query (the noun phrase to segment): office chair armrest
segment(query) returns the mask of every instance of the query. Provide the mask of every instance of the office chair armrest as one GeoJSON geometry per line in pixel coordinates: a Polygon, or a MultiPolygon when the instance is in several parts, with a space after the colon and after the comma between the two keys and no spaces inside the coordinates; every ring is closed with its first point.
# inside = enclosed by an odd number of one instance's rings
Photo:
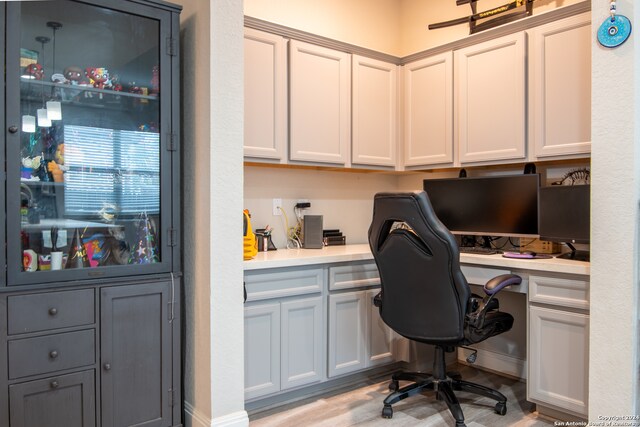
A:
{"type": "Polygon", "coordinates": [[[522,282],[522,278],[520,276],[513,274],[504,274],[493,278],[487,282],[484,286],[484,290],[487,295],[492,296],[499,292],[505,287],[511,285],[518,285],[522,282]]]}
{"type": "Polygon", "coordinates": [[[373,297],[373,305],[378,308],[381,307],[382,303],[382,292],[381,290],[378,294],[373,297]]]}

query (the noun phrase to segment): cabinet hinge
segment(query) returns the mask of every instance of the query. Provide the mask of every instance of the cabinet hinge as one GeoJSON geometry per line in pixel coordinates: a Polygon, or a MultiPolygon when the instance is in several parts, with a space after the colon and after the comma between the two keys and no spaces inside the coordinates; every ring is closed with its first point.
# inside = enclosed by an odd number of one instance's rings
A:
{"type": "Polygon", "coordinates": [[[174,228],[169,228],[168,231],[168,245],[172,247],[176,246],[177,238],[177,230],[174,228]]]}
{"type": "Polygon", "coordinates": [[[171,56],[175,56],[176,54],[176,39],[169,37],[166,40],[166,53],[171,56]]]}
{"type": "Polygon", "coordinates": [[[167,150],[170,151],[176,151],[177,149],[177,135],[173,133],[168,133],[167,136],[167,150]]]}

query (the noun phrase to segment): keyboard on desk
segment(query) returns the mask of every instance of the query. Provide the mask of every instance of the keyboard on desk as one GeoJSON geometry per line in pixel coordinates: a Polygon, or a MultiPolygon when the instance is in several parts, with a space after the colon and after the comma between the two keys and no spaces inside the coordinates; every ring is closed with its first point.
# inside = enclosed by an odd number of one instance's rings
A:
{"type": "Polygon", "coordinates": [[[497,249],[492,248],[480,247],[459,247],[459,253],[473,254],[492,255],[501,253],[501,251],[497,249]]]}

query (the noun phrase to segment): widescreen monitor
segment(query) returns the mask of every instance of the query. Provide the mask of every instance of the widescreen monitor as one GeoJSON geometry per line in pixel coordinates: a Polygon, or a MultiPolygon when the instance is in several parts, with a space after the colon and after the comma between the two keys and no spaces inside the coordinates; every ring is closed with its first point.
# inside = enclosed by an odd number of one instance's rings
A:
{"type": "Polygon", "coordinates": [[[557,185],[540,188],[539,217],[539,232],[541,240],[572,244],[577,243],[584,244],[589,243],[590,237],[590,185],[576,185],[570,186],[557,185]]]}
{"type": "Polygon", "coordinates": [[[522,174],[481,177],[474,177],[443,179],[427,179],[423,181],[423,186],[440,221],[454,234],[467,235],[494,236],[538,237],[538,193],[540,186],[540,174],[522,174]]]}

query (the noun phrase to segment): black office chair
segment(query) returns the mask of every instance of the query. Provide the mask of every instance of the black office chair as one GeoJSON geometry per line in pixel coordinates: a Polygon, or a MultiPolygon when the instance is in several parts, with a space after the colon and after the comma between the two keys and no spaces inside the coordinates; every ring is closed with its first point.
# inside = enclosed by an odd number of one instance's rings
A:
{"type": "Polygon", "coordinates": [[[476,343],[509,330],[513,323],[513,316],[498,311],[499,305],[495,295],[506,286],[520,283],[521,279],[518,275],[507,274],[496,277],[484,285],[485,298],[473,295],[459,265],[459,253],[456,240],[435,214],[426,193],[422,191],[409,193],[380,193],[375,196],[372,222],[368,232],[369,243],[381,277],[381,291],[374,299],[383,320],[390,328],[408,339],[436,346],[432,373],[402,372],[393,375],[389,388],[392,392],[384,400],[382,417],[391,418],[393,414],[392,404],[426,390],[434,391],[438,400],[444,400],[456,421],[456,427],[465,426],[463,413],[454,391],[461,390],[496,399],[495,413],[506,415],[506,397],[496,390],[462,380],[458,373],[446,373],[445,352],[453,352],[457,347],[476,343]],[[399,390],[399,381],[413,381],[399,390]]]}

